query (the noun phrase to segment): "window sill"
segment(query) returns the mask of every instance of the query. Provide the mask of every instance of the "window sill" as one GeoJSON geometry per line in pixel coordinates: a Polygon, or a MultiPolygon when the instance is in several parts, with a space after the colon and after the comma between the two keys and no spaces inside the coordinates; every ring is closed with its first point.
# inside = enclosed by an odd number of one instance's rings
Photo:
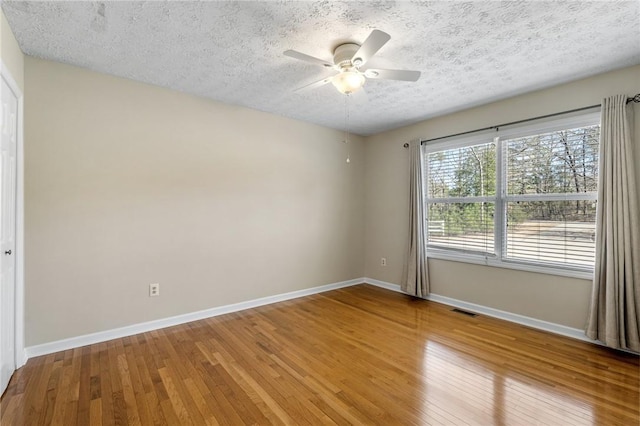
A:
{"type": "Polygon", "coordinates": [[[427,258],[483,265],[487,266],[518,270],[537,273],[561,276],[589,280],[593,280],[593,270],[581,269],[572,269],[552,266],[534,265],[510,261],[502,261],[495,258],[491,258],[478,255],[459,253],[455,253],[434,249],[427,249],[427,258]]]}

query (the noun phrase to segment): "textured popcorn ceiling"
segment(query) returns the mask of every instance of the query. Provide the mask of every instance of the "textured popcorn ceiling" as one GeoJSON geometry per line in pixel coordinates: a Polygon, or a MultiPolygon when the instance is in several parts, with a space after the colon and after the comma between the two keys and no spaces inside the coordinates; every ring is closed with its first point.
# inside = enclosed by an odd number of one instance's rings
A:
{"type": "Polygon", "coordinates": [[[374,28],[390,33],[391,39],[369,63],[370,67],[421,70],[422,76],[417,83],[367,80],[366,97],[356,96],[351,100],[349,126],[352,132],[367,135],[544,87],[640,63],[640,1],[600,2],[543,2],[539,1],[479,2],[290,2],[286,1],[252,2],[2,2],[2,7],[24,53],[231,103],[340,129],[345,125],[344,97],[330,84],[306,93],[296,93],[292,90],[331,74],[326,69],[283,56],[283,50],[293,49],[321,58],[331,59],[333,47],[347,41],[361,43],[374,28]]]}

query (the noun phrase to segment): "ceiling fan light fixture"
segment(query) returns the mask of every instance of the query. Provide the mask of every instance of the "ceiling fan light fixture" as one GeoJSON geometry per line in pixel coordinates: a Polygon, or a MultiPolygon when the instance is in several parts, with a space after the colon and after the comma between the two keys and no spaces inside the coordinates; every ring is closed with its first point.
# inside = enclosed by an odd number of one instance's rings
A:
{"type": "Polygon", "coordinates": [[[339,91],[344,94],[349,94],[353,93],[358,90],[364,85],[365,81],[365,76],[361,73],[354,71],[344,71],[332,78],[332,83],[336,88],[339,91]]]}

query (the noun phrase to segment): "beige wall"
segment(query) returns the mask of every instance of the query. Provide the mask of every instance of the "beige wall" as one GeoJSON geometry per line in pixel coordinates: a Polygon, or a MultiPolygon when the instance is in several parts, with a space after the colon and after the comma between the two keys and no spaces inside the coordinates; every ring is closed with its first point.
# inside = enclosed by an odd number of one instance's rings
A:
{"type": "MultiPolygon", "coordinates": [[[[604,95],[640,92],[640,67],[630,68],[475,108],[366,138],[353,138],[350,166],[344,162],[346,151],[340,132],[252,110],[230,106],[155,87],[52,62],[25,57],[26,342],[28,346],[261,297],[364,276],[399,284],[406,241],[408,153],[401,145],[412,138],[425,139],[598,103],[604,95]],[[148,283],[161,283],[161,297],[148,298],[148,283]],[[388,267],[380,267],[380,257],[387,257],[388,267]]],[[[434,293],[577,328],[584,326],[590,289],[590,281],[438,260],[431,260],[430,271],[434,293]]],[[[640,108],[636,108],[636,140],[640,141],[640,108]]],[[[6,36],[3,29],[3,61],[6,36]]],[[[640,163],[640,147],[635,154],[640,163]]]]}
{"type": "Polygon", "coordinates": [[[66,65],[27,57],[25,65],[26,166],[25,187],[26,233],[26,346],[253,299],[364,276],[363,252],[364,146],[362,138],[354,137],[350,148],[351,164],[345,162],[347,152],[341,132],[248,109],[221,104],[169,90],[109,76],[66,65]],[[148,298],[148,284],[158,282],[161,286],[160,297],[148,298]]]}
{"type": "MultiPolygon", "coordinates": [[[[563,85],[429,120],[410,126],[366,138],[365,257],[365,273],[367,277],[399,284],[401,276],[407,238],[407,226],[408,150],[401,148],[404,143],[414,138],[427,139],[600,103],[603,97],[619,93],[631,95],[640,92],[640,65],[563,85]],[[380,257],[387,257],[387,267],[380,266],[380,257]]],[[[439,260],[429,260],[432,293],[438,294],[576,328],[582,328],[586,320],[590,291],[590,281],[439,260]]],[[[635,114],[636,164],[640,164],[640,105],[636,105],[635,114]]],[[[637,180],[640,188],[640,172],[637,180]]]]}
{"type": "Polygon", "coordinates": [[[9,70],[16,83],[21,88],[19,89],[24,90],[24,56],[21,51],[12,31],[6,20],[5,15],[0,8],[0,54],[2,61],[9,70]]]}

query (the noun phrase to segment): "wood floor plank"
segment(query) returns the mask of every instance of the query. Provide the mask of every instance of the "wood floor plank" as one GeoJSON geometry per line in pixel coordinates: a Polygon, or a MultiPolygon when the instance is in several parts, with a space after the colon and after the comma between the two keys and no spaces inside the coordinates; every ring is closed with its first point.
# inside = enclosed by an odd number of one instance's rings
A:
{"type": "Polygon", "coordinates": [[[77,395],[78,400],[77,417],[77,424],[90,424],[90,404],[92,392],[91,389],[91,348],[88,346],[81,349],[81,357],[79,365],[79,379],[77,384],[78,388],[77,395]]]}
{"type": "Polygon", "coordinates": [[[436,425],[640,425],[640,362],[637,356],[483,316],[471,317],[452,312],[450,307],[365,285],[359,285],[84,347],[32,359],[15,374],[0,402],[1,425],[199,425],[284,424],[307,425],[325,424],[436,425]]]}
{"type": "Polygon", "coordinates": [[[102,425],[102,406],[101,399],[97,398],[90,401],[90,409],[89,407],[90,415],[90,419],[89,424],[92,426],[98,426],[102,425]]]}

